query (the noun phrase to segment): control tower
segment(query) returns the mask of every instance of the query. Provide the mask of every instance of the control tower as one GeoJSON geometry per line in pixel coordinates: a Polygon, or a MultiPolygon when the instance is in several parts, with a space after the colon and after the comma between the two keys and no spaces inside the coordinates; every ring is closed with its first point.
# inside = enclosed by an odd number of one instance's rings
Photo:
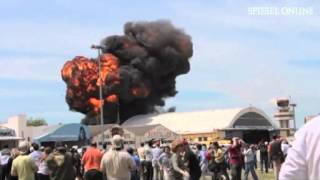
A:
{"type": "Polygon", "coordinates": [[[278,99],[277,102],[278,110],[274,115],[275,119],[279,122],[280,130],[280,135],[283,136],[288,136],[292,135],[295,131],[296,130],[295,115],[295,110],[296,104],[292,103],[290,103],[290,100],[286,98],[282,98],[284,99],[278,99]]]}

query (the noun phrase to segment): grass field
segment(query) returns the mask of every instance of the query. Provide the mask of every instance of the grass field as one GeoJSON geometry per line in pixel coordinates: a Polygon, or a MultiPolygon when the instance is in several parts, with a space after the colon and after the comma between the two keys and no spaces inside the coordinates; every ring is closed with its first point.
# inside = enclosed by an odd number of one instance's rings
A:
{"type": "Polygon", "coordinates": [[[266,174],[267,173],[261,173],[260,169],[259,171],[258,169],[256,172],[260,180],[274,180],[274,174],[272,170],[268,170],[270,171],[266,174]]]}
{"type": "MultiPolygon", "coordinates": [[[[272,168],[271,170],[270,168],[268,173],[261,173],[260,169],[259,167],[256,171],[257,175],[259,179],[260,180],[274,180],[274,176],[273,172],[272,168]]],[[[206,177],[201,179],[202,180],[211,180],[211,177],[209,176],[206,177]]],[[[249,174],[249,178],[248,178],[249,180],[253,180],[253,179],[250,173],[249,174]]],[[[244,171],[242,171],[242,178],[244,174],[244,171]]],[[[242,179],[244,179],[243,177],[242,179]]]]}

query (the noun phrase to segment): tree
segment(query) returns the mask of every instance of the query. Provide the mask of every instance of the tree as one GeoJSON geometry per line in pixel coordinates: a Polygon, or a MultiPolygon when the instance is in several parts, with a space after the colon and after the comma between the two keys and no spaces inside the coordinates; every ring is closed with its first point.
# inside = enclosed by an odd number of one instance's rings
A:
{"type": "Polygon", "coordinates": [[[32,126],[36,127],[39,126],[48,125],[47,121],[43,118],[34,118],[30,117],[32,118],[27,119],[27,126],[32,126]]]}

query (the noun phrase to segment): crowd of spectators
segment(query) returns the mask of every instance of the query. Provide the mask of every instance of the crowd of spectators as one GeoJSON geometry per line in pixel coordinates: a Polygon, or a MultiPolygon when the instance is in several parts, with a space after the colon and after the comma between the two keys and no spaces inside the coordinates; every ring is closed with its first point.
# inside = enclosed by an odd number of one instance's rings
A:
{"type": "Polygon", "coordinates": [[[6,147],[1,151],[0,166],[1,180],[74,180],[72,179],[96,180],[198,180],[204,177],[210,177],[214,180],[218,179],[235,180],[239,180],[243,178],[247,180],[250,174],[254,180],[259,180],[257,173],[257,152],[259,152],[260,169],[261,173],[269,173],[270,168],[273,169],[275,179],[278,179],[281,166],[287,155],[290,146],[287,141],[275,136],[271,142],[262,141],[257,144],[247,144],[241,139],[236,137],[231,140],[230,144],[221,145],[216,141],[207,146],[206,144],[190,144],[184,139],[178,139],[168,144],[157,141],[148,141],[143,143],[137,148],[129,146],[125,147],[124,140],[120,135],[114,135],[112,139],[112,145],[107,149],[106,145],[99,149],[96,142],[92,142],[88,147],[84,147],[80,150],[75,148],[69,148],[61,142],[56,142],[55,147],[40,147],[35,143],[31,144],[25,141],[21,142],[17,148],[10,149],[6,147]]]}

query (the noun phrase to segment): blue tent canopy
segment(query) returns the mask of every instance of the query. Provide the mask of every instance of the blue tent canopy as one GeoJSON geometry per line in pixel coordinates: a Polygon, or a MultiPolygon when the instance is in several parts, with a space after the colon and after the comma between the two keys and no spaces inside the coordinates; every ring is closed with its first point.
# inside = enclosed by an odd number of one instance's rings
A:
{"type": "Polygon", "coordinates": [[[90,132],[88,127],[82,124],[74,123],[70,123],[72,124],[66,124],[59,126],[52,131],[46,134],[35,138],[34,141],[38,143],[47,142],[55,142],[60,141],[64,142],[69,141],[85,141],[90,139],[90,132]]]}

